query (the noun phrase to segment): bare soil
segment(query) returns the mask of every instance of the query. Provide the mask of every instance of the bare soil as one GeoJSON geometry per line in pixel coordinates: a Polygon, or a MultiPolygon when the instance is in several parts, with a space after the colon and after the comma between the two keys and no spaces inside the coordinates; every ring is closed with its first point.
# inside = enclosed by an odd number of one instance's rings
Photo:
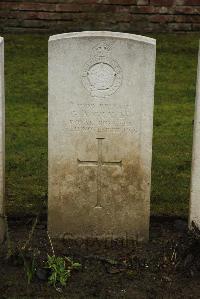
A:
{"type": "Polygon", "coordinates": [[[37,252],[36,260],[39,271],[32,282],[28,286],[22,260],[19,258],[16,247],[21,248],[28,239],[33,223],[33,219],[29,218],[9,218],[9,232],[12,243],[10,249],[12,253],[10,257],[6,259],[6,253],[7,249],[6,244],[1,248],[0,263],[0,298],[120,298],[196,298],[200,298],[200,245],[199,232],[195,230],[193,233],[187,231],[187,225],[186,221],[179,219],[162,217],[158,218],[152,217],[150,229],[150,239],[148,244],[138,244],[133,242],[118,240],[107,242],[101,242],[97,240],[90,240],[83,242],[79,240],[75,241],[69,240],[53,240],[53,243],[56,255],[70,257],[75,261],[80,262],[82,266],[80,270],[74,270],[65,287],[58,286],[55,288],[49,285],[46,278],[41,276],[40,270],[44,268],[44,261],[46,260],[47,254],[51,254],[51,249],[46,231],[46,220],[44,219],[39,221],[27,249],[27,255],[32,252],[37,252]]]}

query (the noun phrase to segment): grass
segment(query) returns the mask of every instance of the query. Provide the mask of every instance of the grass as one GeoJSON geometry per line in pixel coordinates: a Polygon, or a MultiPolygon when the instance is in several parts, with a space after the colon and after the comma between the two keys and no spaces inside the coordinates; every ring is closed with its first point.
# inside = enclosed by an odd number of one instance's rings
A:
{"type": "MultiPolygon", "coordinates": [[[[48,35],[5,35],[6,103],[6,190],[7,210],[9,214],[36,213],[39,208],[46,210],[47,202],[47,45],[48,35]]],[[[151,213],[159,215],[165,214],[170,215],[187,216],[189,203],[188,204],[190,181],[192,142],[192,125],[194,110],[196,75],[198,44],[199,34],[160,34],[152,36],[157,39],[157,55],[155,101],[154,128],[153,151],[152,178],[151,213]]]]}
{"type": "Polygon", "coordinates": [[[46,207],[47,201],[47,40],[47,36],[37,36],[9,35],[5,37],[5,62],[6,84],[6,192],[8,211],[10,213],[27,213],[31,212],[35,213],[38,209],[46,207]]]}
{"type": "Polygon", "coordinates": [[[186,216],[188,215],[191,167],[192,139],[196,78],[198,47],[198,36],[194,34],[190,35],[157,35],[157,59],[156,78],[155,101],[154,128],[153,151],[152,184],[152,203],[151,210],[153,214],[164,214],[186,216]]]}

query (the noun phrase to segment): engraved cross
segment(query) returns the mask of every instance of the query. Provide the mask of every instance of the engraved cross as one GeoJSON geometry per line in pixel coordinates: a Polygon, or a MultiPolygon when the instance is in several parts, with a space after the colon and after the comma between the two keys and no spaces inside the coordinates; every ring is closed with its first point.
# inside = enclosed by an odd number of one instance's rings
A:
{"type": "Polygon", "coordinates": [[[95,161],[82,161],[78,159],[77,159],[79,167],[80,166],[96,166],[97,168],[97,200],[95,208],[96,207],[101,208],[101,201],[102,183],[101,185],[102,177],[102,167],[105,166],[120,166],[121,168],[122,162],[123,161],[113,161],[109,162],[107,161],[103,161],[102,154],[102,142],[104,138],[96,138],[98,142],[98,159],[95,161]]]}

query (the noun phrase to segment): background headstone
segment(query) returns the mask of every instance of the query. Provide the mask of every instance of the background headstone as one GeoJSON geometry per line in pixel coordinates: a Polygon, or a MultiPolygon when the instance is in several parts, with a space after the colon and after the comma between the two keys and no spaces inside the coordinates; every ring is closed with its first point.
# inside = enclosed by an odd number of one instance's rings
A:
{"type": "Polygon", "coordinates": [[[5,110],[4,87],[4,41],[2,37],[0,37],[0,243],[4,240],[5,230],[4,208],[4,179],[5,175],[4,171],[5,165],[4,159],[5,160],[4,148],[5,146],[4,141],[5,135],[4,130],[5,132],[5,122],[4,118],[5,110]]]}
{"type": "Polygon", "coordinates": [[[83,32],[52,36],[49,41],[49,217],[48,229],[53,237],[80,238],[121,238],[136,239],[140,241],[148,239],[149,225],[151,169],[152,141],[154,86],[156,44],[154,39],[130,34],[105,32],[83,32]]]}
{"type": "Polygon", "coordinates": [[[200,229],[200,50],[199,48],[198,62],[197,73],[196,94],[195,114],[194,123],[193,144],[192,170],[191,184],[190,201],[189,223],[190,228],[193,221],[200,229]]]}

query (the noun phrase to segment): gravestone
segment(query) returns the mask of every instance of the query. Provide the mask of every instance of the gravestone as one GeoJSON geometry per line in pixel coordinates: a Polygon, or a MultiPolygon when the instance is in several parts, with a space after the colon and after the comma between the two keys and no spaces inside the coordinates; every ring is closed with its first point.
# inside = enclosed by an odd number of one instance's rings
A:
{"type": "Polygon", "coordinates": [[[149,223],[151,169],[153,112],[155,59],[156,48],[154,39],[130,34],[105,32],[82,32],[57,35],[50,37],[49,44],[49,185],[48,228],[50,233],[53,237],[76,238],[96,238],[105,239],[126,238],[142,241],[148,239],[149,223]]]}
{"type": "Polygon", "coordinates": [[[4,41],[2,37],[0,37],[0,244],[4,239],[5,233],[5,229],[4,208],[4,175],[5,177],[4,170],[4,160],[5,156],[4,151],[4,130],[5,130],[4,126],[5,120],[4,122],[4,117],[5,111],[4,113],[5,108],[4,97],[4,41]]]}
{"type": "Polygon", "coordinates": [[[197,77],[196,94],[195,115],[194,124],[193,145],[192,170],[191,183],[190,202],[189,223],[190,228],[192,226],[192,222],[194,222],[196,226],[200,228],[200,48],[199,50],[198,60],[197,77]]]}

